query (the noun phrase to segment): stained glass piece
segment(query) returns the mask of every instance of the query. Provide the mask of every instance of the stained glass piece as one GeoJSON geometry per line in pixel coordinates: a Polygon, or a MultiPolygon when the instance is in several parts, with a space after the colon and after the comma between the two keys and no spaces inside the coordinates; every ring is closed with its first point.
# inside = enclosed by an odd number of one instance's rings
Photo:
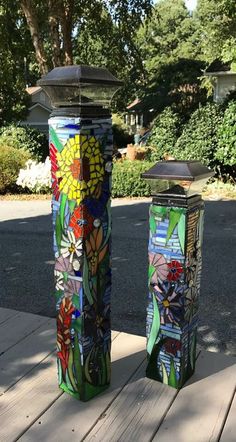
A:
{"type": "Polygon", "coordinates": [[[170,209],[169,219],[169,223],[167,232],[166,243],[167,244],[170,239],[177,224],[178,223],[182,212],[181,209],[170,209]]]}
{"type": "Polygon", "coordinates": [[[55,131],[51,126],[50,129],[50,138],[53,143],[59,152],[61,152],[62,151],[64,147],[62,143],[60,141],[55,131]]]}
{"type": "Polygon", "coordinates": [[[180,243],[181,249],[184,254],[185,251],[185,237],[186,221],[186,217],[185,213],[182,213],[179,220],[178,225],[178,236],[180,243]]]}
{"type": "Polygon", "coordinates": [[[178,382],[176,378],[176,374],[175,369],[173,358],[171,358],[170,367],[170,372],[168,380],[168,384],[173,387],[176,388],[177,388],[178,384],[178,382]]]}
{"type": "Polygon", "coordinates": [[[162,373],[162,380],[164,384],[168,385],[168,376],[165,365],[162,361],[161,363],[162,373]]]}
{"type": "Polygon", "coordinates": [[[154,311],[153,320],[150,333],[147,344],[147,351],[150,356],[152,352],[152,350],[153,348],[157,339],[160,326],[160,318],[159,311],[157,305],[156,299],[154,293],[153,295],[153,305],[154,311]]]}
{"type": "Polygon", "coordinates": [[[84,257],[83,277],[84,287],[85,294],[87,298],[90,305],[92,305],[94,301],[93,299],[89,285],[89,272],[88,265],[86,257],[84,257]]]}
{"type": "Polygon", "coordinates": [[[61,225],[60,217],[58,214],[56,217],[55,232],[56,230],[56,240],[58,249],[60,249],[61,245],[62,230],[61,225]]]}
{"type": "Polygon", "coordinates": [[[152,233],[155,233],[156,229],[156,222],[154,217],[152,216],[150,216],[150,228],[152,233]]]}
{"type": "Polygon", "coordinates": [[[167,207],[161,206],[153,205],[151,206],[151,210],[154,214],[158,214],[165,215],[167,211],[167,207]]]}

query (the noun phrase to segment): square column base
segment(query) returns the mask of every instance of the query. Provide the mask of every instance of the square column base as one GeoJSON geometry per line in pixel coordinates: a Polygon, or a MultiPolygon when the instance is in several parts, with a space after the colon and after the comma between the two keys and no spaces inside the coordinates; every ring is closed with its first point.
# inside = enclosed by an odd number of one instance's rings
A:
{"type": "Polygon", "coordinates": [[[169,199],[155,197],[154,201],[150,208],[149,264],[149,279],[148,283],[149,289],[147,313],[147,350],[148,354],[147,377],[160,381],[173,387],[179,389],[194,372],[196,356],[196,342],[198,319],[198,307],[200,287],[201,263],[201,250],[203,226],[203,203],[200,197],[169,199]]]}

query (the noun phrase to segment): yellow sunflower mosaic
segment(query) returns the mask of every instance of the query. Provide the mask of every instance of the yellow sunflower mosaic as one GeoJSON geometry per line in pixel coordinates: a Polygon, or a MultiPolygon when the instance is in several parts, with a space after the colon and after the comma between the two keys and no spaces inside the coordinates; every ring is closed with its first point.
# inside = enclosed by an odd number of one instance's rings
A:
{"type": "Polygon", "coordinates": [[[98,198],[99,194],[97,189],[99,183],[103,182],[104,170],[104,161],[101,154],[99,141],[93,136],[80,135],[76,135],[72,138],[69,138],[64,148],[61,152],[57,152],[57,159],[59,170],[55,173],[58,179],[60,192],[61,191],[69,196],[67,198],[76,200],[78,204],[87,196],[94,195],[98,198]]]}

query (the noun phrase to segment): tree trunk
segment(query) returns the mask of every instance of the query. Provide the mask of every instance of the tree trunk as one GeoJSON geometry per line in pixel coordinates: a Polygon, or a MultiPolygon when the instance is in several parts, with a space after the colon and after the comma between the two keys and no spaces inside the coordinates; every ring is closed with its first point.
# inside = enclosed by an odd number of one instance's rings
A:
{"type": "Polygon", "coordinates": [[[50,35],[51,39],[52,47],[52,57],[53,67],[61,66],[63,64],[61,58],[61,50],[60,48],[61,44],[59,32],[59,16],[60,14],[58,10],[58,6],[60,6],[54,1],[56,0],[48,0],[49,18],[50,35]]]}
{"type": "Polygon", "coordinates": [[[35,50],[37,62],[38,62],[41,74],[43,75],[47,73],[48,71],[48,67],[42,39],[41,37],[35,9],[32,4],[31,0],[21,0],[20,3],[28,25],[33,43],[35,50]]]}
{"type": "Polygon", "coordinates": [[[73,20],[74,0],[65,0],[61,3],[63,3],[63,12],[61,16],[61,24],[63,37],[63,41],[64,61],[65,65],[72,65],[73,63],[72,42],[72,36],[73,20]]]}

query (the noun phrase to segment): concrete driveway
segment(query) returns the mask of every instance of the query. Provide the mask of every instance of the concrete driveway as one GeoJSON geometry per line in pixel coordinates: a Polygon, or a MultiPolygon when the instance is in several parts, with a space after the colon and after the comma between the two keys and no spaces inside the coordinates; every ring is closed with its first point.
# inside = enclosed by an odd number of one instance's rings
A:
{"type": "MultiPolygon", "coordinates": [[[[50,201],[37,201],[0,201],[0,307],[6,307],[49,316],[55,316],[55,308],[53,296],[53,272],[52,229],[50,211],[50,201]]],[[[235,333],[236,321],[236,294],[235,271],[236,233],[236,201],[207,201],[206,205],[203,262],[199,340],[200,345],[208,350],[219,351],[236,355],[235,333]]],[[[132,201],[122,200],[114,200],[112,209],[113,215],[113,257],[112,328],[145,336],[145,310],[146,306],[148,217],[149,202],[141,200],[132,201]]]]}

